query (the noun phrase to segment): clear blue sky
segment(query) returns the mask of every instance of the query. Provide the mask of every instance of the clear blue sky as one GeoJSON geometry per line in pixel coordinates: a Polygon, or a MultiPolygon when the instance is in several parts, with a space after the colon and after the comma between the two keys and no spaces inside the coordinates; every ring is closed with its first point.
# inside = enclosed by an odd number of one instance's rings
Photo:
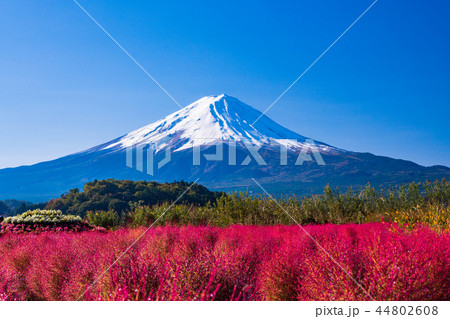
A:
{"type": "MultiPolygon", "coordinates": [[[[266,115],[279,123],[299,133],[341,148],[412,160],[423,165],[441,164],[450,166],[450,135],[449,131],[450,81],[450,1],[380,0],[266,115]]],[[[160,119],[179,108],[70,0],[36,1],[13,0],[0,2],[0,168],[30,164],[63,156],[105,142],[160,119]]],[[[372,0],[262,1],[78,1],[184,106],[205,95],[225,93],[236,97],[262,111],[296,79],[370,4],[372,0]]]]}

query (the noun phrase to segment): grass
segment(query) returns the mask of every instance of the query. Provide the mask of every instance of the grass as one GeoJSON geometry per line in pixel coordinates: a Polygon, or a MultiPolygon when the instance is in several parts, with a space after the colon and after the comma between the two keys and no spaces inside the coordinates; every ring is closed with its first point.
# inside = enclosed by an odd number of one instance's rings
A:
{"type": "MultiPolygon", "coordinates": [[[[153,228],[132,248],[83,296],[82,300],[370,300],[369,296],[297,226],[235,226],[223,228],[200,226],[168,226],[153,228]]],[[[386,223],[377,224],[304,226],[305,228],[354,279],[376,300],[448,300],[450,288],[449,273],[450,235],[436,232],[427,227],[418,227],[411,231],[386,223]]],[[[124,228],[115,231],[103,232],[20,234],[7,234],[0,236],[0,298],[4,300],[76,300],[116,259],[142,232],[144,228],[124,228]]]]}

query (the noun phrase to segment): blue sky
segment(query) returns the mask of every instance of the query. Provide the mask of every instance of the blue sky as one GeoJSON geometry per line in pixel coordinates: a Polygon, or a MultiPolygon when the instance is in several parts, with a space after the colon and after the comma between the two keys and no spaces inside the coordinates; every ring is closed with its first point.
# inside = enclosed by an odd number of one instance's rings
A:
{"type": "MultiPolygon", "coordinates": [[[[450,166],[449,101],[450,39],[450,2],[397,1],[380,0],[266,115],[279,123],[299,133],[341,148],[412,160],[423,165],[441,164],[450,166]]],[[[112,139],[159,119],[179,108],[70,0],[34,1],[13,0],[0,2],[0,36],[2,40],[0,54],[0,168],[36,163],[80,151],[112,139]]],[[[371,4],[371,0],[263,1],[78,1],[184,106],[205,95],[225,93],[236,97],[262,111],[277,97],[371,4]]]]}

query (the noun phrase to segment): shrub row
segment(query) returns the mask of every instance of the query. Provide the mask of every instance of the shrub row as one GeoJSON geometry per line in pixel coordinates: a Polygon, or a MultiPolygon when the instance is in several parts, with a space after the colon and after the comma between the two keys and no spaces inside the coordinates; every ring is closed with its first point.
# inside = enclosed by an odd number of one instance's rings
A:
{"type": "Polygon", "coordinates": [[[410,232],[380,224],[344,225],[305,226],[305,230],[314,238],[315,242],[297,226],[275,226],[271,227],[239,226],[220,228],[195,226],[151,228],[131,249],[127,249],[146,229],[125,229],[104,233],[93,232],[31,235],[26,236],[10,234],[0,238],[0,298],[7,300],[75,300],[81,297],[81,300],[372,300],[450,300],[449,261],[450,235],[439,235],[425,227],[410,232]],[[316,242],[329,253],[324,253],[316,242]]]}
{"type": "Polygon", "coordinates": [[[82,221],[77,223],[65,223],[43,224],[16,224],[2,223],[0,227],[0,234],[13,233],[17,234],[22,233],[29,233],[54,232],[63,232],[67,231],[74,232],[78,232],[94,230],[104,230],[100,227],[90,226],[87,222],[82,221]]]}
{"type": "Polygon", "coordinates": [[[69,224],[80,223],[82,220],[80,216],[68,215],[64,215],[61,211],[57,210],[45,210],[35,209],[37,210],[28,211],[16,216],[8,217],[3,220],[3,223],[8,224],[22,224],[26,225],[43,224],[69,224]]]}
{"type": "Polygon", "coordinates": [[[5,218],[0,226],[0,234],[11,233],[37,233],[49,231],[58,232],[68,231],[75,232],[94,230],[103,230],[102,228],[93,226],[82,220],[80,216],[67,215],[63,215],[61,211],[44,210],[36,209],[38,210],[28,211],[17,216],[5,218]]]}
{"type": "Polygon", "coordinates": [[[149,206],[138,204],[131,205],[130,211],[122,213],[113,210],[88,212],[86,216],[88,222],[94,225],[110,228],[115,228],[123,226],[149,226],[157,220],[159,225],[171,224],[178,225],[207,225],[223,227],[234,224],[253,225],[291,225],[297,222],[301,224],[335,224],[377,222],[397,222],[410,228],[422,224],[426,224],[440,231],[448,231],[450,216],[450,183],[444,180],[431,183],[417,184],[413,183],[396,189],[389,189],[377,190],[368,185],[359,192],[351,190],[342,193],[337,189],[325,188],[324,194],[302,198],[293,197],[278,199],[277,202],[263,196],[253,196],[246,193],[236,193],[219,197],[214,203],[208,203],[202,206],[191,204],[179,204],[172,207],[170,202],[149,206]]]}

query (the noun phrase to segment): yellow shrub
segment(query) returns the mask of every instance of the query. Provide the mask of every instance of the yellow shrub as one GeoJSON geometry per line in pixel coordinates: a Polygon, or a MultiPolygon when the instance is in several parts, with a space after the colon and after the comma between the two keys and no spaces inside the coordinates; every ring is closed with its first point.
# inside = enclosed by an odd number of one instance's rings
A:
{"type": "Polygon", "coordinates": [[[424,224],[436,230],[444,233],[450,231],[450,208],[436,205],[434,205],[422,208],[418,205],[414,208],[409,210],[401,211],[397,211],[392,214],[393,220],[396,223],[410,230],[424,224]]]}

